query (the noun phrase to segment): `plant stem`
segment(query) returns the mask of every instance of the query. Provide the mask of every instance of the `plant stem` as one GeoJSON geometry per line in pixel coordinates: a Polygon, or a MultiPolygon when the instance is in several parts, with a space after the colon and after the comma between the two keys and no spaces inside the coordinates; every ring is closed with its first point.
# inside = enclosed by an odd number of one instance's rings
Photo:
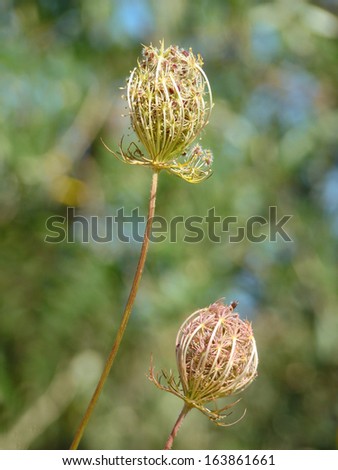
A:
{"type": "Polygon", "coordinates": [[[178,418],[169,436],[165,445],[164,450],[168,450],[172,448],[172,445],[174,440],[176,436],[185,417],[190,410],[192,408],[185,404],[184,405],[178,418]]]}
{"type": "Polygon", "coordinates": [[[114,343],[107,359],[102,373],[95,390],[73,440],[70,450],[76,450],[79,444],[92,413],[101,393],[112,366],[115,358],[120,346],[132,309],[136,296],[144,267],[149,244],[149,239],[151,231],[152,221],[155,211],[155,207],[158,177],[158,171],[153,172],[147,220],[141,251],[129,296],[122,317],[121,321],[114,343]]]}

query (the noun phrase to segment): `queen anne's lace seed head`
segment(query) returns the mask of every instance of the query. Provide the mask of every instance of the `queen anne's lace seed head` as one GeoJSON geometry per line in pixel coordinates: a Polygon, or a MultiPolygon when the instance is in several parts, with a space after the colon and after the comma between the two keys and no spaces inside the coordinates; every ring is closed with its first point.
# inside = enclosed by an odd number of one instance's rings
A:
{"type": "Polygon", "coordinates": [[[140,147],[134,143],[124,150],[121,141],[119,156],[125,162],[150,166],[156,170],[164,169],[190,182],[198,182],[208,177],[211,173],[212,156],[210,150],[204,150],[198,145],[192,148],[191,146],[208,122],[212,106],[212,97],[209,82],[202,68],[203,62],[200,56],[195,56],[191,50],[187,51],[176,46],[171,46],[165,49],[162,41],[159,48],[151,46],[144,46],[141,58],[127,80],[126,96],[131,124],[146,152],[144,154],[140,147]]]}
{"type": "Polygon", "coordinates": [[[162,376],[167,380],[167,387],[160,383],[161,377],[155,377],[152,367],[150,371],[150,379],[160,388],[175,394],[184,400],[188,406],[198,408],[211,419],[217,421],[224,417],[222,413],[237,402],[218,410],[209,410],[205,405],[220,398],[236,394],[244,390],[253,380],[257,374],[258,358],[256,346],[250,322],[241,320],[234,309],[238,303],[233,303],[228,306],[219,301],[206,308],[201,309],[193,313],[183,324],[178,333],[176,343],[176,357],[180,380],[175,380],[173,374],[162,371],[162,376]]]}

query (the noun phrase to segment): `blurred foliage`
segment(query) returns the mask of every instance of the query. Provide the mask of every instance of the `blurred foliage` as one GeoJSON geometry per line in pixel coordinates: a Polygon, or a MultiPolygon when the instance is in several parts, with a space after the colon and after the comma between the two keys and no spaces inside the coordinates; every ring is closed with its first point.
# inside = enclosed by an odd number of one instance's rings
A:
{"type": "Polygon", "coordinates": [[[193,244],[184,243],[181,229],[177,243],[153,243],[129,327],[117,361],[81,445],[87,449],[161,449],[182,405],[176,398],[159,392],[146,378],[151,352],[157,367],[175,367],[175,339],[178,328],[187,315],[219,298],[238,299],[240,316],[252,320],[260,357],[259,375],[238,404],[238,414],[247,408],[246,417],[237,425],[224,429],[213,426],[201,413],[191,412],[176,439],[175,449],[334,449],[338,447],[338,326],[337,303],[338,173],[338,4],[336,0],[299,1],[189,0],[163,0],[58,0],[2,0],[0,7],[0,241],[0,275],[1,297],[0,330],[0,448],[67,449],[84,411],[113,340],[132,279],[140,247],[139,243],[45,243],[46,221],[52,215],[66,216],[68,206],[75,206],[81,215],[114,215],[120,206],[128,213],[137,206],[145,214],[151,175],[147,170],[124,165],[106,151],[99,138],[115,149],[122,135],[129,132],[119,89],[146,43],[162,40],[202,53],[216,103],[202,143],[214,151],[214,175],[201,185],[190,185],[165,173],[160,175],[157,212],[168,220],[176,215],[204,215],[214,206],[217,216],[238,215],[241,224],[252,215],[267,216],[269,206],[277,206],[279,215],[293,215],[285,228],[294,241],[228,243],[228,234],[223,234],[221,244],[206,240],[193,244]]]}

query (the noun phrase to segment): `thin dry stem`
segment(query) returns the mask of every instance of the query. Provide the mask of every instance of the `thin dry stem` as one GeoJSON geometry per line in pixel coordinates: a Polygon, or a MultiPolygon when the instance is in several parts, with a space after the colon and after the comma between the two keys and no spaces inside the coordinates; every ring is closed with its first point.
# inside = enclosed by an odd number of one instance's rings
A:
{"type": "Polygon", "coordinates": [[[158,177],[158,171],[153,173],[148,213],[146,227],[143,242],[137,267],[127,303],[126,304],[120,325],[116,335],[115,341],[107,359],[102,373],[96,388],[80,424],[77,430],[73,441],[69,450],[75,450],[77,449],[89,420],[101,393],[105,383],[113,364],[121,343],[132,309],[136,296],[142,275],[148,249],[152,223],[153,218],[155,211],[155,207],[158,177]]]}
{"type": "Polygon", "coordinates": [[[178,418],[167,440],[165,445],[164,450],[169,450],[172,448],[173,442],[176,436],[185,417],[190,410],[192,408],[185,404],[184,405],[178,418]]]}

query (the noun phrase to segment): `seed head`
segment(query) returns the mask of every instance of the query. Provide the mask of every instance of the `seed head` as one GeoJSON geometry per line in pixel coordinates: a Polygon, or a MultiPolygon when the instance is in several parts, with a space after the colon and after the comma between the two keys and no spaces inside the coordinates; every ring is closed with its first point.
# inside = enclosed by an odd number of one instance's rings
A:
{"type": "Polygon", "coordinates": [[[258,358],[256,346],[250,322],[240,319],[238,314],[233,311],[238,303],[234,302],[228,306],[219,301],[206,308],[198,310],[188,317],[179,330],[176,341],[176,359],[180,379],[176,380],[171,372],[162,371],[162,375],[155,377],[153,367],[151,367],[149,378],[160,388],[175,394],[185,401],[188,406],[197,408],[214,421],[218,421],[226,416],[223,412],[236,404],[237,401],[221,409],[211,410],[205,407],[206,403],[213,402],[220,398],[234,395],[244,390],[253,380],[257,374],[258,358]],[[166,379],[167,387],[160,384],[162,376],[166,379]]]}
{"type": "Polygon", "coordinates": [[[187,51],[176,46],[171,46],[165,49],[162,41],[160,47],[144,46],[141,58],[127,80],[126,97],[132,127],[146,151],[146,156],[137,144],[133,143],[125,150],[120,146],[119,158],[128,163],[146,165],[158,171],[164,169],[190,182],[198,182],[208,177],[211,173],[212,156],[210,150],[203,150],[200,145],[191,146],[208,122],[212,106],[212,95],[208,80],[202,68],[203,62],[200,56],[195,56],[191,50],[187,51]]]}

